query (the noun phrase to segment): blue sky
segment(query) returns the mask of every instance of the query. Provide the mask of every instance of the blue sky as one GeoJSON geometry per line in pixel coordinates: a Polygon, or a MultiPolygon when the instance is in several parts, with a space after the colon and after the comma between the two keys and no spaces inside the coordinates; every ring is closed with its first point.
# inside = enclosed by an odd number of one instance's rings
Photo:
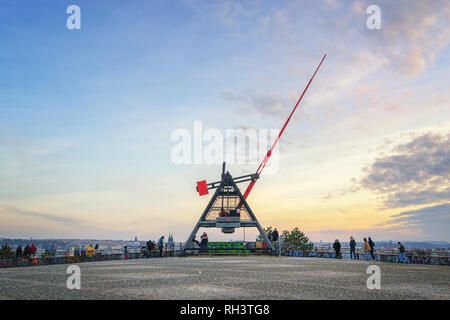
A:
{"type": "MultiPolygon", "coordinates": [[[[420,137],[430,134],[444,138],[433,148],[446,155],[449,126],[449,36],[450,7],[447,1],[379,1],[383,19],[381,30],[367,30],[365,8],[371,3],[364,1],[72,1],[2,1],[0,8],[0,164],[3,169],[0,175],[0,236],[128,238],[155,238],[161,234],[174,233],[177,240],[184,240],[208,200],[195,196],[194,183],[199,179],[217,180],[219,168],[205,165],[174,165],[169,157],[172,148],[171,133],[178,128],[192,129],[194,120],[201,120],[206,127],[223,129],[244,126],[259,128],[279,128],[324,53],[327,59],[280,143],[280,172],[259,181],[251,199],[261,223],[286,229],[298,226],[315,240],[327,240],[352,235],[384,238],[450,240],[444,231],[433,233],[428,225],[423,227],[395,219],[404,212],[424,212],[431,215],[435,206],[443,224],[448,226],[447,198],[420,203],[402,199],[403,207],[387,208],[384,204],[395,195],[370,184],[366,173],[376,169],[380,158],[391,160],[400,149],[410,159],[421,156],[393,146],[419,145],[420,137]],[[81,30],[68,30],[66,8],[74,3],[81,8],[81,30]],[[276,208],[282,208],[282,213],[275,214],[276,208]]],[[[425,182],[439,181],[439,189],[418,187],[423,181],[416,177],[402,182],[401,192],[443,192],[449,183],[449,171],[442,170],[425,182]]],[[[232,173],[239,174],[255,169],[235,166],[232,173]]],[[[447,169],[449,164],[437,157],[436,163],[447,169]]]]}

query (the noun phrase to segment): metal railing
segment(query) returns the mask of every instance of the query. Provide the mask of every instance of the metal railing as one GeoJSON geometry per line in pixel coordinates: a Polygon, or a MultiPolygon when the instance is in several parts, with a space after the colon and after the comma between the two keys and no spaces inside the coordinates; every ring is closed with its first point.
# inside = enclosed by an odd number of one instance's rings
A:
{"type": "MultiPolygon", "coordinates": [[[[68,251],[60,252],[58,255],[46,256],[39,254],[32,256],[7,259],[0,259],[0,268],[29,266],[87,262],[113,260],[153,258],[160,257],[171,257],[184,256],[192,254],[207,254],[211,255],[220,254],[275,254],[268,248],[259,248],[251,246],[247,244],[242,247],[224,247],[218,246],[202,248],[201,247],[184,249],[184,243],[173,243],[175,244],[166,245],[162,252],[156,248],[152,251],[142,248],[129,248],[125,253],[123,249],[96,250],[93,255],[81,254],[77,254],[72,251],[68,251]]],[[[407,250],[405,254],[408,263],[417,264],[440,265],[450,265],[449,252],[437,252],[420,254],[415,250],[407,250]]],[[[336,253],[332,250],[301,250],[282,247],[281,255],[285,256],[300,257],[332,258],[336,259],[336,253]]],[[[375,261],[397,263],[401,262],[399,255],[398,250],[394,249],[388,250],[375,250],[374,255],[375,261]]],[[[349,248],[343,248],[339,258],[346,260],[350,260],[350,252],[349,248]]],[[[358,248],[355,253],[358,260],[369,260],[363,250],[358,248]]]]}
{"type": "MultiPolygon", "coordinates": [[[[414,264],[444,265],[450,266],[449,252],[437,252],[434,254],[419,254],[413,250],[407,250],[405,253],[407,263],[414,264]]],[[[289,249],[283,251],[282,255],[286,256],[303,257],[329,258],[336,259],[336,253],[332,250],[299,250],[289,249]]],[[[403,262],[400,257],[398,250],[383,251],[374,250],[374,261],[384,262],[399,263],[403,262]]],[[[356,260],[370,260],[367,253],[362,250],[356,250],[355,254],[356,256],[356,260]]],[[[342,251],[341,250],[339,259],[350,260],[350,249],[342,251]]]]}
{"type": "Polygon", "coordinates": [[[18,257],[7,259],[0,259],[0,268],[13,267],[35,266],[40,265],[64,264],[88,262],[114,260],[143,259],[147,258],[168,257],[184,256],[185,253],[180,246],[168,245],[162,251],[155,249],[150,251],[142,248],[131,248],[126,251],[117,249],[111,250],[97,250],[92,255],[88,255],[87,252],[82,254],[81,251],[78,255],[76,252],[70,251],[61,252],[56,255],[46,255],[38,254],[18,257]]]}

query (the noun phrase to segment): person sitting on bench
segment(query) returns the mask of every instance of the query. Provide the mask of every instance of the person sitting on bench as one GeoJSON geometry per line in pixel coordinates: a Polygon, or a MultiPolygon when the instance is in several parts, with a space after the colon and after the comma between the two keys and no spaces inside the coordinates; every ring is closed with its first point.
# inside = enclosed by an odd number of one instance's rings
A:
{"type": "Polygon", "coordinates": [[[207,232],[204,232],[201,237],[201,242],[200,246],[202,250],[202,251],[207,248],[208,241],[208,237],[206,233],[207,232]]]}

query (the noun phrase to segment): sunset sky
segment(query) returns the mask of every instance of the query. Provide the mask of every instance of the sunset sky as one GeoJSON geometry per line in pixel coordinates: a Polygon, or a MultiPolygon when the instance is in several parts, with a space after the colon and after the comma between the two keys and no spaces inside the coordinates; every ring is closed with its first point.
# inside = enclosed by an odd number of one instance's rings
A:
{"type": "MultiPolygon", "coordinates": [[[[196,195],[195,184],[198,180],[217,181],[220,175],[221,165],[193,164],[173,164],[170,153],[176,144],[170,138],[175,129],[184,128],[193,133],[194,121],[202,121],[204,129],[215,128],[222,130],[239,128],[280,129],[323,55],[328,56],[280,141],[278,172],[261,176],[248,200],[261,224],[282,230],[300,227],[313,241],[369,237],[375,240],[450,240],[450,2],[446,0],[422,1],[298,1],[199,1],[42,0],[38,1],[2,0],[0,9],[0,237],[128,239],[154,239],[172,233],[176,241],[185,241],[210,198],[196,195]],[[81,30],[68,30],[66,8],[74,3],[81,8],[81,30]],[[366,7],[376,3],[381,9],[381,29],[368,30],[366,7]]],[[[235,176],[255,172],[257,165],[229,165],[228,170],[235,176]]],[[[243,229],[230,236],[211,231],[210,239],[242,239],[243,229]]],[[[256,231],[246,230],[246,239],[255,239],[256,231]]]]}

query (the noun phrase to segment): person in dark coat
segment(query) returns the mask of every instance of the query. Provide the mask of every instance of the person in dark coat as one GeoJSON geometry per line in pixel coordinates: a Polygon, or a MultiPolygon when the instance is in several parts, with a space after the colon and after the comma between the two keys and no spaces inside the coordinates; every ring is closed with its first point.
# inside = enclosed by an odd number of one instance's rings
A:
{"type": "Polygon", "coordinates": [[[353,237],[352,235],[350,238],[350,244],[349,242],[350,250],[350,259],[356,259],[356,242],[353,237]]]}
{"type": "Polygon", "coordinates": [[[368,241],[370,248],[370,254],[372,258],[373,261],[374,259],[374,250],[375,244],[369,236],[368,241]]]}
{"type": "Polygon", "coordinates": [[[30,248],[28,244],[27,244],[24,249],[23,252],[23,257],[28,258],[29,258],[30,253],[29,248],[30,248]]]}
{"type": "Polygon", "coordinates": [[[81,257],[83,261],[86,257],[86,250],[84,245],[82,245],[81,250],[81,257]]]}
{"type": "Polygon", "coordinates": [[[398,242],[399,248],[399,258],[401,263],[408,263],[408,259],[406,257],[405,252],[405,248],[401,242],[398,242]]]}
{"type": "Polygon", "coordinates": [[[341,245],[337,238],[333,245],[334,251],[335,249],[336,259],[338,259],[340,258],[340,253],[341,245]]]}
{"type": "Polygon", "coordinates": [[[279,234],[276,228],[275,228],[273,232],[272,233],[272,241],[277,242],[279,237],[279,234]]]}
{"type": "Polygon", "coordinates": [[[150,241],[147,241],[146,245],[148,250],[149,256],[150,257],[152,256],[152,252],[154,248],[154,242],[152,240],[148,240],[150,241]]]}
{"type": "Polygon", "coordinates": [[[16,248],[15,255],[15,257],[18,259],[22,257],[22,249],[20,245],[16,248]]]}

